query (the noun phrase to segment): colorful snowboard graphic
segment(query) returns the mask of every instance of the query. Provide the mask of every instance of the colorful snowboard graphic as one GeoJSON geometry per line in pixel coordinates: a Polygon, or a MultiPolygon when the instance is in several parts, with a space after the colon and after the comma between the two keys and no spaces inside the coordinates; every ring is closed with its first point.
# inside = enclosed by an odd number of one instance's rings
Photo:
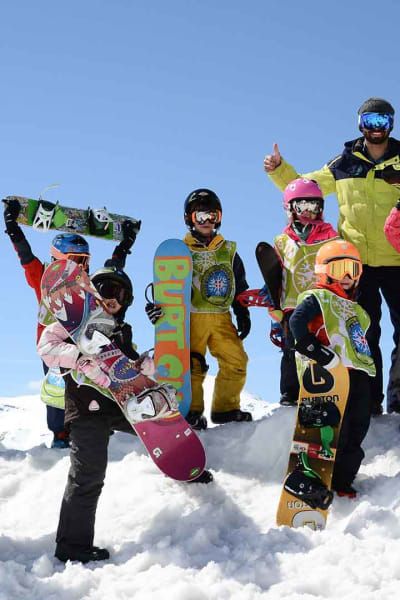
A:
{"type": "Polygon", "coordinates": [[[154,302],[161,305],[163,309],[163,316],[155,323],[155,362],[158,374],[157,381],[161,384],[170,384],[175,388],[180,412],[184,417],[188,413],[191,403],[190,362],[190,311],[192,268],[192,256],[187,246],[183,241],[176,239],[169,239],[161,243],[155,253],[153,269],[153,286],[154,302]]]}
{"type": "Polygon", "coordinates": [[[40,224],[46,221],[49,225],[49,229],[78,234],[86,236],[92,236],[112,241],[117,241],[122,240],[122,224],[125,220],[129,220],[133,222],[137,234],[140,230],[141,222],[133,218],[112,213],[108,213],[105,209],[90,209],[85,210],[77,208],[73,208],[62,206],[42,200],[38,200],[17,196],[9,196],[3,200],[4,204],[11,200],[16,200],[20,203],[21,209],[17,220],[20,224],[34,227],[39,230],[47,231],[47,228],[43,228],[40,224]],[[35,225],[35,219],[37,219],[37,225],[35,225]]]}
{"type": "MultiPolygon", "coordinates": [[[[131,361],[121,352],[117,346],[100,335],[109,336],[115,327],[114,318],[106,312],[101,299],[86,273],[74,261],[60,260],[53,263],[46,269],[42,279],[42,297],[47,306],[85,356],[94,356],[101,361],[111,381],[110,387],[101,391],[117,403],[143,443],[152,459],[160,470],[171,478],[184,481],[194,479],[201,474],[205,466],[205,451],[199,439],[191,428],[179,413],[173,389],[167,386],[159,386],[154,379],[141,372],[138,361],[131,361]],[[100,353],[97,348],[102,345],[100,353]]],[[[74,371],[74,376],[81,384],[97,387],[82,374],[74,371]]]]}
{"type": "Polygon", "coordinates": [[[332,499],[332,493],[330,489],[341,425],[346,405],[349,389],[349,378],[348,369],[341,364],[329,371],[314,362],[307,361],[301,380],[298,408],[294,433],[287,472],[277,512],[277,524],[293,527],[307,526],[315,530],[325,529],[328,509],[310,506],[298,495],[294,495],[287,490],[291,487],[287,477],[298,469],[307,474],[311,481],[319,481],[327,487],[326,495],[328,507],[332,499]],[[333,421],[337,414],[334,426],[329,425],[321,426],[321,421],[331,419],[333,413],[333,421]],[[317,418],[314,422],[313,408],[316,409],[317,418]]]}

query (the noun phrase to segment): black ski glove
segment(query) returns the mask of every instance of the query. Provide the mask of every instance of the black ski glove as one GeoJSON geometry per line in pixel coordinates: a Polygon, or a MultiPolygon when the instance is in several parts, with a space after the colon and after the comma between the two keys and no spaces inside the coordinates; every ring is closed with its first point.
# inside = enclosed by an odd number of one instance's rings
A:
{"type": "Polygon", "coordinates": [[[24,235],[22,231],[17,222],[17,220],[21,207],[19,201],[15,199],[6,202],[4,212],[4,219],[6,227],[5,233],[7,233],[14,244],[24,239],[24,235]]]}
{"type": "Polygon", "coordinates": [[[314,334],[309,333],[295,343],[295,349],[301,354],[315,361],[319,364],[327,369],[331,369],[338,365],[339,361],[339,358],[336,353],[326,346],[321,343],[314,334]]]}
{"type": "Polygon", "coordinates": [[[240,340],[243,340],[247,337],[250,331],[251,327],[250,313],[248,308],[243,306],[235,299],[232,305],[232,309],[236,317],[237,323],[237,328],[240,340]]]}
{"type": "Polygon", "coordinates": [[[120,248],[126,252],[126,254],[130,254],[130,250],[134,243],[138,232],[139,231],[141,222],[135,222],[128,220],[124,220],[121,227],[123,238],[120,244],[120,248]]]}
{"type": "Polygon", "coordinates": [[[399,210],[400,210],[400,199],[399,199],[396,205],[396,209],[399,210]]]}
{"type": "Polygon", "coordinates": [[[153,303],[152,302],[148,302],[145,307],[146,314],[153,325],[163,316],[163,311],[161,306],[153,303]]]}

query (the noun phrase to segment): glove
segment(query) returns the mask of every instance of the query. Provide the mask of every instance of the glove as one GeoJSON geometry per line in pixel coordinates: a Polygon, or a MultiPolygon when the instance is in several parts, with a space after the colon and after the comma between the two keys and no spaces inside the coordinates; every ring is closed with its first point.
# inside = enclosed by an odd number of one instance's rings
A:
{"type": "Polygon", "coordinates": [[[17,223],[17,219],[21,208],[19,201],[15,199],[5,202],[4,219],[6,227],[5,233],[7,233],[10,237],[11,241],[15,243],[21,241],[24,237],[21,229],[17,223]]]}
{"type": "Polygon", "coordinates": [[[152,302],[148,302],[145,307],[146,314],[150,321],[153,325],[163,316],[163,310],[161,306],[153,303],[152,302]]]}
{"type": "Polygon", "coordinates": [[[270,337],[271,342],[278,347],[282,349],[284,348],[285,344],[285,338],[283,329],[281,323],[273,321],[271,324],[270,337]]]}
{"type": "Polygon", "coordinates": [[[17,221],[21,207],[19,201],[16,199],[5,202],[4,217],[5,222],[6,226],[10,223],[17,221]]]}
{"type": "Polygon", "coordinates": [[[139,358],[135,362],[137,367],[141,374],[149,377],[153,377],[156,372],[156,369],[154,361],[148,354],[148,352],[146,352],[139,356],[139,358]]]}
{"type": "Polygon", "coordinates": [[[396,205],[396,209],[399,210],[400,210],[400,199],[399,199],[396,205]]]}
{"type": "Polygon", "coordinates": [[[298,352],[315,361],[328,370],[332,369],[340,363],[338,355],[330,348],[321,344],[314,334],[309,333],[299,340],[294,347],[298,352]]]}
{"type": "Polygon", "coordinates": [[[97,385],[103,387],[108,388],[111,382],[110,379],[106,373],[104,373],[96,361],[92,358],[90,359],[84,356],[83,356],[76,362],[76,369],[84,373],[86,377],[87,377],[97,385]]]}
{"type": "Polygon", "coordinates": [[[130,254],[130,249],[133,245],[136,239],[138,229],[137,224],[129,220],[124,220],[121,226],[123,238],[120,244],[121,249],[127,253],[125,254],[130,254]]]}
{"type": "Polygon", "coordinates": [[[232,304],[232,308],[236,317],[238,334],[240,339],[243,340],[247,337],[250,331],[251,327],[250,313],[248,308],[241,306],[239,302],[235,299],[232,304]]]}

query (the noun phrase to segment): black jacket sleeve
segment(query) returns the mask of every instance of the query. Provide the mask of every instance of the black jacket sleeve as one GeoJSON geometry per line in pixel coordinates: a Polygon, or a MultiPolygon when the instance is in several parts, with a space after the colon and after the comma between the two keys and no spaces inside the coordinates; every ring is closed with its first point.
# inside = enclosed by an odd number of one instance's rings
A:
{"type": "Polygon", "coordinates": [[[322,312],[318,300],[313,296],[309,296],[298,305],[290,318],[289,325],[292,333],[295,340],[300,340],[306,336],[309,332],[307,325],[317,316],[322,312]]]}
{"type": "Polygon", "coordinates": [[[243,262],[238,253],[235,253],[233,264],[233,270],[235,281],[235,294],[237,295],[249,288],[246,278],[245,270],[243,262]]]}

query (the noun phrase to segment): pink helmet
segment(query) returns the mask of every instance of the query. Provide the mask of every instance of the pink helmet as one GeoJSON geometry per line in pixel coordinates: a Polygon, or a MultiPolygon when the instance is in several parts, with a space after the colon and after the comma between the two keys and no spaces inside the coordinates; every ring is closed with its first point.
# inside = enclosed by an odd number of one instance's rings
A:
{"type": "Polygon", "coordinates": [[[291,211],[290,202],[295,199],[318,198],[322,200],[321,209],[323,208],[323,194],[317,182],[306,178],[299,178],[290,182],[286,187],[284,191],[283,202],[283,206],[285,211],[290,213],[291,211]]]}

